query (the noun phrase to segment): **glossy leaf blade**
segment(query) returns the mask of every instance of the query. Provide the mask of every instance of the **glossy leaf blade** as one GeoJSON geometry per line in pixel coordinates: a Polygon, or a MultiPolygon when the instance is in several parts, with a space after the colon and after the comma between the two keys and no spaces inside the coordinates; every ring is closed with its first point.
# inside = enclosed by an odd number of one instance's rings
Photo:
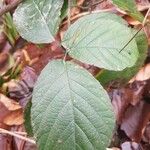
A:
{"type": "Polygon", "coordinates": [[[110,70],[117,70],[115,71],[126,69],[124,68],[132,66],[134,65],[136,61],[138,56],[138,52],[136,43],[134,39],[125,47],[124,46],[131,40],[133,35],[132,34],[130,29],[126,26],[124,22],[121,18],[114,14],[106,13],[94,13],[96,14],[91,14],[83,17],[81,18],[73,24],[72,24],[65,34],[63,40],[62,44],[67,50],[70,56],[85,63],[110,70]]]}
{"type": "Polygon", "coordinates": [[[60,19],[61,9],[63,4],[63,0],[56,0],[58,1],[52,0],[24,0],[18,7],[15,12],[14,15],[14,21],[16,25],[18,31],[23,38],[34,43],[49,43],[53,41],[54,41],[54,36],[56,33],[57,32],[60,21],[60,19]]]}
{"type": "Polygon", "coordinates": [[[31,117],[33,129],[34,136],[37,138],[37,142],[40,150],[53,150],[51,149],[60,150],[104,150],[108,145],[111,139],[112,133],[114,126],[115,121],[111,106],[110,100],[106,92],[99,83],[89,72],[84,69],[79,67],[72,63],[68,62],[64,63],[63,61],[59,60],[57,61],[53,61],[48,64],[42,72],[39,78],[34,90],[32,104],[31,113],[31,117]]]}

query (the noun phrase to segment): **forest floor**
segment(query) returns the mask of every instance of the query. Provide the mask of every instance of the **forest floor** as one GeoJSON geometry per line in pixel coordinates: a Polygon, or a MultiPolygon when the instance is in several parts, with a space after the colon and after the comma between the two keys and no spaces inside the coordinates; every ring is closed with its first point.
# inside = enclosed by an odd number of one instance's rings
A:
{"type": "MultiPolygon", "coordinates": [[[[50,60],[64,57],[64,52],[62,47],[60,47],[60,40],[64,33],[67,27],[65,19],[56,37],[56,41],[50,44],[44,45],[36,45],[25,41],[17,33],[17,38],[12,37],[8,38],[8,33],[12,31],[8,26],[13,24],[10,19],[5,26],[5,30],[3,27],[3,16],[0,19],[0,150],[36,150],[37,148],[32,139],[27,137],[24,126],[24,120],[23,113],[26,105],[32,97],[32,92],[37,78],[41,71],[50,60]]],[[[129,81],[125,86],[119,86],[118,83],[109,84],[106,88],[110,96],[116,117],[117,126],[111,142],[109,150],[150,150],[150,49],[145,63],[134,78],[129,81]]],[[[131,18],[127,14],[116,7],[109,1],[107,0],[89,7],[90,0],[77,0],[78,6],[71,9],[71,21],[73,22],[90,11],[113,12],[124,18],[131,27],[140,28],[140,23],[131,18]]],[[[145,15],[150,7],[150,2],[147,0],[137,0],[137,8],[145,15]]],[[[81,64],[95,76],[100,71],[98,68],[91,66],[81,64]]],[[[149,45],[150,46],[150,28],[145,28],[149,45]]],[[[8,5],[14,0],[5,0],[8,5]]],[[[149,20],[150,16],[148,16],[149,20]]]]}

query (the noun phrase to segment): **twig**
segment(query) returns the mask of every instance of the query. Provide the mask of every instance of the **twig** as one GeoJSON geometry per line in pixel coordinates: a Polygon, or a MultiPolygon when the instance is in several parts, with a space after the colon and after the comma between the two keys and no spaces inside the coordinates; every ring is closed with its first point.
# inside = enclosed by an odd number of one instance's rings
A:
{"type": "Polygon", "coordinates": [[[142,24],[144,25],[142,26],[144,26],[147,20],[147,18],[150,12],[150,6],[145,16],[142,24]]]}
{"type": "MultiPolygon", "coordinates": [[[[146,14],[142,23],[143,25],[147,24],[149,27],[150,23],[149,20],[147,21],[148,16],[150,12],[150,5],[149,8],[146,14]]],[[[148,39],[149,36],[145,28],[144,27],[144,31],[148,39]]]]}
{"type": "Polygon", "coordinates": [[[133,36],[125,45],[119,52],[120,54],[128,45],[138,34],[143,28],[143,25],[133,36]]]}
{"type": "MultiPolygon", "coordinates": [[[[67,14],[68,18],[62,25],[66,24],[67,22],[68,26],[69,27],[71,23],[71,21],[72,21],[78,18],[91,13],[98,12],[103,12],[106,10],[93,11],[81,13],[71,18],[71,0],[68,0],[68,10],[67,14]]],[[[91,7],[95,6],[107,0],[101,0],[95,3],[90,6],[91,7]]],[[[75,6],[80,8],[83,9],[89,9],[89,7],[77,6],[75,6]]]]}
{"type": "MultiPolygon", "coordinates": [[[[84,13],[80,13],[70,18],[70,21],[73,21],[79,18],[87,15],[90,14],[89,12],[82,12],[84,13]]],[[[112,9],[103,9],[105,10],[100,10],[92,11],[91,13],[95,13],[106,12],[112,11],[112,9]]],[[[64,25],[68,23],[67,19],[66,21],[65,21],[61,24],[64,25]]]]}
{"type": "Polygon", "coordinates": [[[68,20],[67,18],[68,27],[68,29],[71,23],[70,19],[71,21],[71,0],[68,0],[68,13],[67,11],[68,20]]]}
{"type": "Polygon", "coordinates": [[[25,132],[13,131],[13,133],[25,136],[28,134],[25,132]]]}
{"type": "Polygon", "coordinates": [[[0,128],[0,133],[3,134],[7,134],[15,137],[25,141],[29,142],[33,144],[35,144],[37,143],[33,140],[26,137],[20,135],[13,132],[11,132],[7,130],[0,128]]]}
{"type": "Polygon", "coordinates": [[[10,4],[6,5],[1,8],[0,9],[0,17],[4,14],[12,10],[22,2],[22,0],[17,0],[15,1],[10,4]]]}

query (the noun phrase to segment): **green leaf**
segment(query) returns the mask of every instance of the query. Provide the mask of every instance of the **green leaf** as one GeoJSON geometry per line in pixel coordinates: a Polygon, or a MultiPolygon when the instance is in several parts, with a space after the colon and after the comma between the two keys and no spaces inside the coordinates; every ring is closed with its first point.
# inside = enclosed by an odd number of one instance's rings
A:
{"type": "MultiPolygon", "coordinates": [[[[63,20],[66,16],[67,18],[68,5],[68,0],[64,0],[64,2],[63,6],[61,10],[61,20],[63,20]]],[[[75,7],[77,5],[77,1],[76,0],[72,0],[71,2],[71,6],[69,7],[75,7]]]]}
{"type": "Polygon", "coordinates": [[[3,85],[4,81],[3,77],[0,75],[0,87],[3,85]]]}
{"type": "Polygon", "coordinates": [[[126,67],[130,67],[134,65],[136,61],[138,56],[138,52],[137,47],[135,40],[133,40],[123,49],[123,47],[129,42],[133,35],[132,34],[130,29],[126,26],[124,21],[118,16],[114,14],[106,13],[94,13],[96,14],[91,14],[83,17],[81,18],[72,25],[70,27],[65,34],[63,39],[62,44],[67,50],[70,56],[85,63],[110,70],[114,70],[116,71],[125,69],[126,67]]]}
{"type": "MultiPolygon", "coordinates": [[[[126,83],[137,73],[144,63],[145,60],[147,56],[148,46],[147,38],[144,32],[142,31],[134,38],[136,38],[137,46],[138,46],[139,56],[137,61],[133,67],[127,68],[122,71],[117,71],[119,72],[114,71],[104,70],[97,75],[97,78],[103,86],[105,86],[111,83],[112,86],[114,84],[118,85],[115,83],[120,83],[118,84],[122,85],[126,83]]],[[[136,31],[137,33],[137,30],[135,30],[134,33],[134,35],[136,31]]]]}
{"type": "Polygon", "coordinates": [[[104,150],[108,145],[111,139],[112,133],[114,126],[115,119],[114,118],[114,114],[112,111],[110,100],[106,92],[99,83],[89,72],[82,68],[72,63],[68,62],[64,62],[60,60],[56,60],[49,63],[42,72],[40,76],[34,89],[32,102],[31,115],[34,136],[35,136],[40,150],[92,150],[104,150]]]}
{"type": "Polygon", "coordinates": [[[10,13],[9,12],[5,14],[3,20],[3,24],[5,25],[4,32],[8,39],[12,46],[13,45],[14,46],[17,39],[18,39],[19,35],[16,29],[16,27],[13,22],[13,19],[10,13]]]}
{"type": "Polygon", "coordinates": [[[33,136],[32,126],[31,125],[31,108],[32,104],[30,100],[25,108],[24,113],[24,121],[25,119],[24,124],[27,134],[30,136],[33,136]]]}
{"type": "Polygon", "coordinates": [[[115,4],[121,9],[125,11],[132,17],[137,20],[141,22],[143,22],[144,17],[137,9],[135,0],[112,0],[114,4],[115,4]]]}
{"type": "Polygon", "coordinates": [[[15,12],[14,15],[14,21],[16,25],[16,27],[21,36],[25,39],[34,43],[49,43],[54,41],[54,36],[58,30],[60,19],[61,9],[63,4],[63,0],[24,0],[18,7],[15,12]]]}
{"type": "Polygon", "coordinates": [[[61,11],[61,16],[60,17],[62,21],[67,15],[68,5],[68,0],[64,0],[64,1],[61,11]]]}

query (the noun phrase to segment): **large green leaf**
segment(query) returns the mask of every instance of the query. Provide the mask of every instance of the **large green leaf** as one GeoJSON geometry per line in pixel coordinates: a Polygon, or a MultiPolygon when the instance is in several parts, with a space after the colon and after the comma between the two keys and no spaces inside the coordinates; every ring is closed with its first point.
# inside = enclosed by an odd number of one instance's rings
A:
{"type": "Polygon", "coordinates": [[[61,9],[63,4],[63,0],[24,0],[18,7],[15,12],[14,15],[14,21],[16,25],[18,31],[23,38],[34,43],[49,43],[53,41],[54,41],[54,36],[56,33],[57,32],[60,21],[60,19],[61,9]]]}
{"type": "Polygon", "coordinates": [[[85,63],[87,63],[98,67],[103,68],[110,70],[116,70],[116,71],[125,69],[127,67],[133,66],[137,60],[138,54],[137,46],[135,40],[132,40],[126,47],[125,45],[129,42],[133,35],[132,34],[130,29],[126,26],[124,21],[118,16],[114,14],[106,13],[97,13],[95,14],[91,14],[83,17],[77,21],[72,25],[70,27],[65,34],[63,39],[62,44],[67,50],[70,56],[85,63]]]}
{"type": "Polygon", "coordinates": [[[137,9],[135,0],[112,0],[114,4],[115,4],[121,9],[125,11],[132,17],[140,21],[141,23],[143,21],[144,17],[137,9]]]}
{"type": "MultiPolygon", "coordinates": [[[[119,85],[124,85],[126,83],[137,73],[144,63],[145,60],[147,56],[148,46],[147,38],[144,32],[142,30],[135,38],[136,40],[139,52],[139,56],[137,60],[137,61],[133,67],[127,68],[122,71],[116,71],[118,72],[114,71],[104,70],[97,75],[97,78],[103,86],[105,86],[109,84],[114,85],[118,85],[117,83],[121,84],[119,85]]],[[[136,29],[133,33],[133,36],[137,31],[136,29]]]]}
{"type": "Polygon", "coordinates": [[[49,63],[42,72],[38,80],[34,90],[33,95],[31,113],[31,117],[33,129],[34,136],[36,137],[38,145],[40,150],[104,150],[108,145],[111,139],[112,133],[114,126],[115,121],[111,106],[110,100],[106,92],[99,83],[89,72],[84,69],[79,67],[72,63],[68,62],[64,63],[62,60],[57,60],[49,63]]]}

